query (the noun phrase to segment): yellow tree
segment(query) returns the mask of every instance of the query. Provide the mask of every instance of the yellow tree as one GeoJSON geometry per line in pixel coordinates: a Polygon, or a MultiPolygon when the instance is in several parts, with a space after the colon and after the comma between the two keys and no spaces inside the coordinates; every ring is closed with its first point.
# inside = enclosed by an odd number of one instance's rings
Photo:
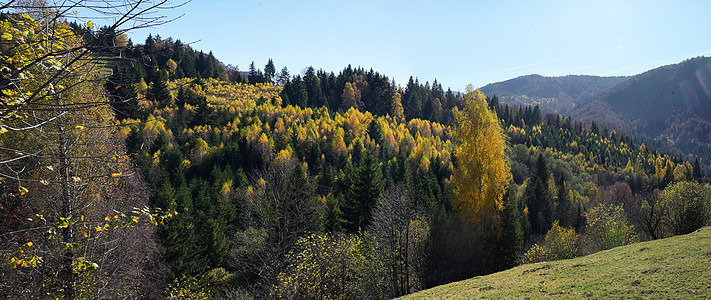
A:
{"type": "Polygon", "coordinates": [[[341,108],[345,111],[346,111],[351,107],[357,106],[356,105],[356,96],[355,91],[352,86],[348,81],[345,85],[342,95],[342,99],[341,108]]]}
{"type": "Polygon", "coordinates": [[[490,234],[494,233],[498,223],[497,213],[502,207],[502,200],[511,176],[504,152],[505,146],[504,133],[494,112],[489,110],[483,94],[469,85],[464,99],[465,103],[462,111],[455,111],[456,125],[453,136],[458,145],[455,151],[457,166],[453,175],[454,190],[455,194],[454,206],[458,214],[466,224],[473,225],[490,234]]]}

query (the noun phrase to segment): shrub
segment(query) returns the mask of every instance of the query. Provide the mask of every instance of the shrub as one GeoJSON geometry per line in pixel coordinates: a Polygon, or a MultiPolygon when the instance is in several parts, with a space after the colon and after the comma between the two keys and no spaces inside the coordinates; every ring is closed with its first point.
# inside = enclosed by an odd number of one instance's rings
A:
{"type": "Polygon", "coordinates": [[[700,228],[711,224],[711,187],[707,184],[702,184],[695,182],[678,182],[666,188],[661,195],[661,201],[666,213],[663,217],[663,223],[666,229],[671,233],[677,235],[690,233],[700,228]]]}
{"type": "Polygon", "coordinates": [[[578,249],[577,236],[573,229],[561,227],[556,220],[553,224],[551,229],[545,234],[544,242],[540,245],[537,244],[532,247],[524,254],[523,261],[525,263],[530,263],[567,259],[576,257],[579,253],[578,249]]]}
{"type": "Polygon", "coordinates": [[[621,205],[616,205],[604,204],[591,209],[588,214],[585,236],[585,241],[587,241],[588,251],[591,253],[633,243],[637,241],[633,225],[629,224],[621,205]]]}
{"type": "Polygon", "coordinates": [[[275,296],[282,298],[313,299],[367,299],[376,297],[381,294],[383,287],[382,279],[384,275],[375,255],[375,249],[366,236],[338,234],[314,234],[302,238],[294,245],[294,249],[287,255],[288,267],[278,275],[277,284],[274,288],[275,296]]]}

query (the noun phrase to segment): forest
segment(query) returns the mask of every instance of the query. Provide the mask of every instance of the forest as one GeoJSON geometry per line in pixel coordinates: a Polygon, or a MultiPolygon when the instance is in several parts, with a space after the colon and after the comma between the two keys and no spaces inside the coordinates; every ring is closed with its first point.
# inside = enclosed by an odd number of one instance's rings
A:
{"type": "MultiPolygon", "coordinates": [[[[2,65],[0,125],[0,296],[10,298],[250,299],[275,298],[375,299],[396,297],[443,284],[504,270],[521,264],[577,257],[632,243],[689,233],[711,223],[711,187],[700,159],[663,150],[660,141],[551,113],[543,114],[538,106],[508,105],[469,86],[465,92],[444,90],[441,82],[410,78],[404,86],[371,69],[347,66],[337,74],[312,67],[297,75],[269,60],[262,69],[253,62],[246,73],[175,39],[149,35],[143,44],[135,44],[115,25],[102,27],[67,21],[51,7],[42,12],[4,4],[0,18],[2,65]]],[[[161,8],[166,2],[139,3],[140,11],[161,8]]],[[[122,16],[152,22],[131,9],[122,16]]]]}

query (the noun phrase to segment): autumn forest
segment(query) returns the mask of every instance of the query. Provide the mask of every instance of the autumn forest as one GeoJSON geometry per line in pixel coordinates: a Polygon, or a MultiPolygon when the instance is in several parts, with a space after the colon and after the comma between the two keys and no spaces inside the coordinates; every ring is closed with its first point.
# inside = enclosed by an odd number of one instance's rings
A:
{"type": "Polygon", "coordinates": [[[675,149],[663,140],[597,122],[542,110],[539,105],[511,104],[469,86],[465,91],[453,91],[440,82],[411,77],[402,84],[372,69],[347,65],[337,73],[310,66],[297,73],[269,58],[264,66],[252,63],[245,72],[174,38],[151,35],[139,42],[128,39],[122,28],[128,20],[145,22],[135,26],[154,25],[149,13],[168,4],[162,1],[129,3],[114,25],[79,24],[63,17],[65,7],[32,6],[32,1],[10,1],[1,7],[0,206],[0,295],[5,298],[127,299],[368,299],[393,298],[452,282],[505,270],[518,265],[577,257],[624,245],[685,234],[711,224],[711,194],[704,157],[675,149]]]}

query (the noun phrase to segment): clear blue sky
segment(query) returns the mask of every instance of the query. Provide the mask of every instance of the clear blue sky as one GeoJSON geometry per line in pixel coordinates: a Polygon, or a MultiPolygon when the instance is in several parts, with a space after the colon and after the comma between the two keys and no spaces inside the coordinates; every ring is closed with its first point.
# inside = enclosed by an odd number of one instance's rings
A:
{"type": "Polygon", "coordinates": [[[445,88],[462,91],[469,82],[477,87],[527,74],[554,76],[573,74],[600,75],[634,75],[659,66],[702,55],[711,56],[711,36],[709,32],[711,16],[711,1],[411,1],[275,1],[222,1],[194,0],[180,8],[166,13],[170,16],[185,15],[176,21],[153,29],[134,32],[131,36],[134,42],[142,43],[149,32],[190,42],[195,49],[212,52],[224,63],[238,66],[240,70],[247,70],[252,60],[262,70],[269,57],[273,59],[278,70],[286,65],[293,76],[309,66],[337,73],[349,64],[375,70],[388,76],[404,86],[411,74],[423,82],[437,78],[445,88]]]}

